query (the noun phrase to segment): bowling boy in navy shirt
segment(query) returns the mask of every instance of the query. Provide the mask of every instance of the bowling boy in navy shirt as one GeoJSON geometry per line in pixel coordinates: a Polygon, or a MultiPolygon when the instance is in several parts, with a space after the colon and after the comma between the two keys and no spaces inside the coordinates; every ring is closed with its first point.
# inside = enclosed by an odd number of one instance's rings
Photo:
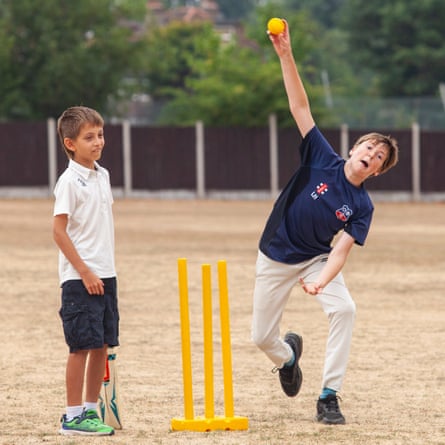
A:
{"type": "Polygon", "coordinates": [[[280,323],[284,309],[293,288],[298,282],[306,293],[315,296],[329,320],[329,329],[320,397],[316,404],[316,421],[327,424],[344,424],[345,419],[339,408],[337,394],[341,389],[348,361],[355,315],[355,304],[346,286],[341,272],[353,244],[363,245],[368,234],[373,212],[373,204],[363,184],[366,179],[386,172],[396,164],[398,159],[398,146],[394,138],[376,133],[370,133],[359,138],[350,151],[347,162],[337,155],[315,125],[306,93],[293,56],[287,22],[283,33],[269,36],[280,61],[285,88],[288,97],[290,109],[303,139],[300,149],[301,165],[277,199],[266,225],[259,244],[253,306],[252,335],[253,342],[264,352],[275,365],[283,391],[290,397],[295,397],[301,388],[302,374],[299,364],[303,343],[301,336],[291,332],[280,338],[280,323]],[[331,241],[341,232],[333,247],[331,241]]]}

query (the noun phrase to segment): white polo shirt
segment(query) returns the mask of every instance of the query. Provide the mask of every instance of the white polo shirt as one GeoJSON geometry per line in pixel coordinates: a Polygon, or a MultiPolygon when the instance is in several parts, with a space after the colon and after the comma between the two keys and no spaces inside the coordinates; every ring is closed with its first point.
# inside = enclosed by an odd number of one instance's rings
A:
{"type": "MultiPolygon", "coordinates": [[[[68,167],[59,178],[54,190],[55,200],[54,215],[68,214],[67,232],[81,258],[91,270],[101,278],[110,278],[116,276],[114,256],[114,227],[112,211],[113,199],[108,171],[95,162],[95,170],[89,169],[70,159],[68,167]]],[[[73,279],[80,279],[80,276],[60,250],[59,253],[59,275],[60,283],[73,279]]]]}

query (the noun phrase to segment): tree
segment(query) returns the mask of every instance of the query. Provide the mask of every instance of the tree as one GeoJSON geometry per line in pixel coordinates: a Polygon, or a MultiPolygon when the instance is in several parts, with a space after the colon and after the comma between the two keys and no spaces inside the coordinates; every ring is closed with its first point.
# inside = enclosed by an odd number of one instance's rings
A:
{"type": "Polygon", "coordinates": [[[243,20],[253,11],[256,4],[259,0],[245,0],[241,1],[237,0],[216,0],[219,6],[222,13],[226,19],[239,21],[243,20]]]}
{"type": "MultiPolygon", "coordinates": [[[[189,75],[184,77],[184,88],[172,88],[168,90],[172,97],[163,110],[160,117],[160,123],[174,125],[191,125],[197,120],[202,120],[206,125],[264,126],[270,113],[277,113],[280,125],[294,125],[289,112],[288,104],[284,89],[279,62],[266,35],[267,18],[271,13],[268,8],[261,8],[249,24],[247,35],[250,39],[242,45],[237,41],[223,45],[219,37],[205,57],[188,58],[189,75]]],[[[313,23],[303,12],[289,17],[290,22],[294,25],[295,30],[292,34],[293,41],[298,48],[297,59],[302,61],[306,59],[314,42],[313,23]]],[[[321,118],[325,113],[327,108],[319,106],[322,93],[321,85],[312,85],[309,74],[313,67],[309,64],[305,64],[303,69],[308,75],[307,88],[312,99],[313,113],[321,118]]],[[[169,40],[167,36],[160,35],[159,39],[164,42],[169,40]]],[[[167,54],[164,59],[172,59],[167,54]]]]}
{"type": "Polygon", "coordinates": [[[326,27],[331,28],[337,25],[339,13],[341,12],[341,7],[345,2],[347,0],[284,0],[286,7],[290,10],[298,11],[303,10],[310,13],[312,19],[317,21],[326,27]]]}
{"type": "Polygon", "coordinates": [[[154,26],[150,28],[143,45],[144,51],[141,62],[142,70],[140,75],[147,78],[148,84],[148,92],[153,98],[162,100],[169,99],[173,94],[173,90],[185,88],[187,79],[193,75],[195,65],[201,61],[209,60],[218,49],[220,44],[220,39],[210,23],[186,23],[174,22],[162,27],[154,26]]]}
{"type": "Polygon", "coordinates": [[[391,2],[380,0],[369,1],[365,0],[346,0],[343,11],[344,27],[348,30],[351,62],[353,62],[358,70],[371,69],[377,74],[377,80],[382,96],[413,96],[438,94],[438,83],[445,79],[445,29],[443,25],[445,18],[445,2],[441,0],[395,0],[391,2]]]}
{"type": "MultiPolygon", "coordinates": [[[[130,40],[131,32],[129,28],[120,25],[120,21],[127,14],[134,14],[136,1],[131,8],[125,1],[111,0],[96,0],[92,3],[88,0],[1,0],[0,5],[0,92],[2,99],[0,106],[0,118],[39,119],[58,115],[68,106],[79,104],[89,105],[100,110],[106,114],[106,108],[109,97],[118,94],[122,79],[131,65],[137,45],[130,40]]],[[[139,5],[144,5],[144,1],[139,1],[139,5]]]]}
{"type": "Polygon", "coordinates": [[[263,63],[248,50],[231,46],[223,48],[213,56],[211,60],[203,61],[195,65],[195,76],[189,77],[186,82],[186,89],[179,89],[175,91],[174,99],[167,104],[160,117],[160,122],[164,124],[189,125],[201,119],[206,125],[221,126],[262,126],[266,124],[268,115],[272,112],[283,112],[286,107],[286,103],[283,97],[283,89],[278,66],[274,63],[270,64],[263,63]]]}

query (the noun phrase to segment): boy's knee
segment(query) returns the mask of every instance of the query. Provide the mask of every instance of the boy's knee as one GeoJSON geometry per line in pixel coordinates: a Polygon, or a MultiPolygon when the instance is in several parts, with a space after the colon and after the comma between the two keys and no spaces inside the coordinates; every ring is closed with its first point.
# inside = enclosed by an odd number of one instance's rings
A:
{"type": "Polygon", "coordinates": [[[252,333],[251,337],[252,341],[260,350],[264,350],[267,346],[268,344],[268,340],[266,336],[265,335],[261,335],[261,333],[256,332],[252,331],[252,333]]]}
{"type": "Polygon", "coordinates": [[[353,300],[349,301],[345,301],[337,310],[336,313],[343,318],[348,318],[353,319],[355,318],[356,310],[356,306],[353,300]]]}

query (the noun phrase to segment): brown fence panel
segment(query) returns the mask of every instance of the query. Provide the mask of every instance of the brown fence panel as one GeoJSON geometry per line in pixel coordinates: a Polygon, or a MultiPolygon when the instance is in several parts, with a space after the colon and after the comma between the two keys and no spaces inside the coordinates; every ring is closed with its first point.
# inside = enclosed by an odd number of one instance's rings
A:
{"type": "Polygon", "coordinates": [[[196,179],[195,128],[131,127],[133,188],[137,189],[156,191],[160,190],[189,189],[195,190],[196,186],[196,179]]]}
{"type": "Polygon", "coordinates": [[[300,165],[299,147],[302,140],[300,134],[296,128],[278,129],[278,185],[280,189],[284,188],[292,175],[300,165]]]}
{"type": "MultiPolygon", "coordinates": [[[[210,191],[256,190],[261,191],[270,190],[269,128],[204,128],[205,166],[205,190],[210,191]]],[[[132,187],[136,190],[160,191],[165,190],[196,190],[196,136],[194,127],[183,128],[145,127],[131,127],[132,187]]],[[[48,143],[46,122],[21,123],[23,122],[0,123],[0,187],[39,187],[48,185],[48,143]]],[[[442,179],[442,173],[445,169],[445,133],[440,131],[421,131],[421,193],[439,193],[445,191],[445,183],[442,179]]],[[[410,129],[402,130],[377,130],[382,133],[389,133],[398,140],[400,149],[399,164],[387,173],[367,182],[367,188],[371,191],[411,191],[413,182],[412,163],[412,133],[410,129]]],[[[278,163],[279,189],[283,188],[300,163],[298,149],[301,142],[300,134],[296,128],[278,129],[278,163]]],[[[124,168],[122,126],[106,124],[105,129],[106,146],[100,163],[110,171],[112,186],[124,187],[124,168]]],[[[322,129],[323,133],[336,151],[340,152],[340,129],[322,129]]],[[[67,158],[58,141],[56,174],[61,175],[67,164],[67,158]]],[[[353,144],[367,130],[349,130],[349,146],[353,144]]]]}
{"type": "Polygon", "coordinates": [[[321,131],[326,139],[338,154],[341,154],[341,133],[340,129],[321,129],[321,131]]]}
{"type": "Polygon", "coordinates": [[[124,187],[124,165],[123,154],[122,131],[122,125],[107,124],[104,128],[105,146],[100,163],[102,165],[110,171],[110,180],[113,187],[124,187]]]}
{"type": "Polygon", "coordinates": [[[20,123],[16,123],[4,123],[0,124],[0,186],[6,186],[10,187],[19,186],[31,187],[36,186],[48,186],[48,156],[47,139],[46,122],[20,123]]]}
{"type": "Polygon", "coordinates": [[[443,177],[445,170],[445,132],[429,131],[422,131],[421,136],[421,188],[422,192],[445,192],[445,182],[443,177]]]}
{"type": "Polygon", "coordinates": [[[204,132],[205,158],[205,186],[207,190],[266,190],[270,189],[269,148],[269,133],[267,128],[205,128],[204,132]]]}

